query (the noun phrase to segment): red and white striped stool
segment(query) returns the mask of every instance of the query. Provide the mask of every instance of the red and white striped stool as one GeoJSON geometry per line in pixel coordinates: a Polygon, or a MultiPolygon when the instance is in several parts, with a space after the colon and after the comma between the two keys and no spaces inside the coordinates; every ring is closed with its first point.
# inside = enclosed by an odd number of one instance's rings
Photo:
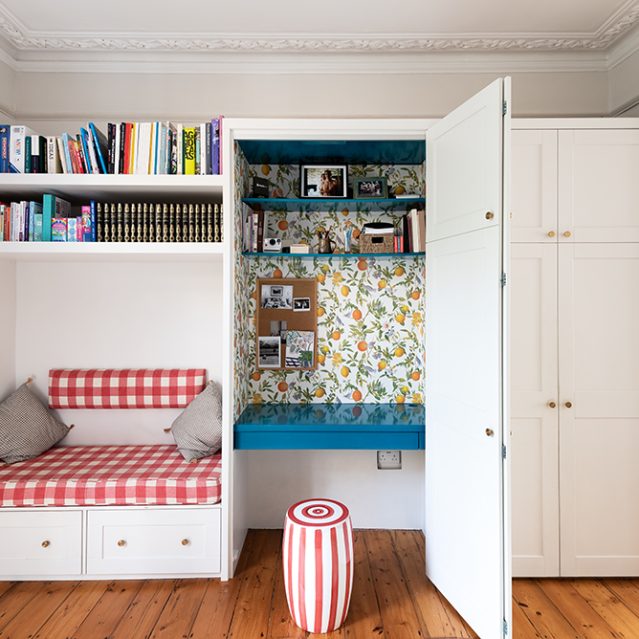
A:
{"type": "Polygon", "coordinates": [[[283,562],[285,587],[290,613],[297,626],[310,633],[327,633],[339,628],[346,618],[351,596],[353,577],[353,549],[352,526],[348,509],[341,503],[328,499],[310,499],[290,506],[286,516],[283,544],[283,562]]]}

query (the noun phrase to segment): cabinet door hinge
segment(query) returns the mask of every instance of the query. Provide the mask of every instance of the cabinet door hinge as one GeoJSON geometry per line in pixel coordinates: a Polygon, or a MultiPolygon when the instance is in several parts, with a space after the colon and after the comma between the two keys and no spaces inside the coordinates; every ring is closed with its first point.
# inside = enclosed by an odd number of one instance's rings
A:
{"type": "Polygon", "coordinates": [[[507,102],[505,101],[503,101],[502,114],[504,117],[507,113],[507,102]]]}
{"type": "Polygon", "coordinates": [[[502,444],[502,458],[505,459],[506,459],[507,455],[507,451],[506,446],[502,444]]]}
{"type": "Polygon", "coordinates": [[[508,634],[508,624],[506,620],[504,618],[503,623],[503,632],[504,636],[507,636],[508,634]]]}
{"type": "Polygon", "coordinates": [[[506,286],[507,278],[506,273],[502,273],[500,279],[501,286],[504,287],[506,286]]]}

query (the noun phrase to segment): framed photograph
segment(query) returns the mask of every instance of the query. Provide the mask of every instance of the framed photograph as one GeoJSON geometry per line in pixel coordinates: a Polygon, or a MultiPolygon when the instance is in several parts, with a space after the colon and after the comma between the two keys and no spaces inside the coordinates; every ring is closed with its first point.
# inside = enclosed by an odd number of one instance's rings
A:
{"type": "Polygon", "coordinates": [[[274,285],[263,284],[261,287],[261,308],[269,309],[290,310],[293,308],[293,286],[287,285],[274,285]]]}
{"type": "Polygon", "coordinates": [[[293,308],[294,312],[305,312],[310,311],[310,306],[311,306],[309,297],[301,297],[293,299],[293,308]]]}
{"type": "Polygon", "coordinates": [[[347,198],[347,165],[302,165],[300,168],[300,177],[301,191],[300,196],[304,198],[347,198]]]}
{"type": "Polygon", "coordinates": [[[353,198],[388,198],[388,192],[387,177],[367,177],[365,178],[355,178],[353,184],[353,198]]]}
{"type": "Polygon", "coordinates": [[[258,336],[258,351],[257,355],[259,368],[281,368],[281,341],[279,336],[258,336]]]}
{"type": "Polygon", "coordinates": [[[307,331],[289,330],[287,336],[287,340],[285,360],[285,366],[288,368],[313,368],[314,364],[315,334],[313,331],[307,331]]]}

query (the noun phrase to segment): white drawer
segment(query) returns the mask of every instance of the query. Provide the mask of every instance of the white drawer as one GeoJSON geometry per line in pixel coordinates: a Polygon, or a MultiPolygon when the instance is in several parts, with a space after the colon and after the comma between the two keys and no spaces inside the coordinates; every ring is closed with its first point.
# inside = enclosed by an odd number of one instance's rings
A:
{"type": "Polygon", "coordinates": [[[202,509],[127,509],[92,510],[88,514],[87,551],[87,573],[96,575],[103,574],[178,574],[219,573],[221,564],[220,551],[220,508],[202,509]]]}
{"type": "Polygon", "coordinates": [[[82,511],[53,512],[49,511],[9,512],[0,512],[0,576],[11,576],[80,575],[82,568],[82,511]]]}

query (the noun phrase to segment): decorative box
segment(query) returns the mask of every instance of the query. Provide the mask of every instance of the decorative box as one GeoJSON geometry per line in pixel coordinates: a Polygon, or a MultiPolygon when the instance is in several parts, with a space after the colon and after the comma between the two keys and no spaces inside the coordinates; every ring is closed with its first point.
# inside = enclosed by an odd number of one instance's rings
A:
{"type": "Polygon", "coordinates": [[[368,223],[363,226],[359,241],[359,251],[362,253],[390,253],[394,252],[394,226],[389,223],[368,223]]]}

